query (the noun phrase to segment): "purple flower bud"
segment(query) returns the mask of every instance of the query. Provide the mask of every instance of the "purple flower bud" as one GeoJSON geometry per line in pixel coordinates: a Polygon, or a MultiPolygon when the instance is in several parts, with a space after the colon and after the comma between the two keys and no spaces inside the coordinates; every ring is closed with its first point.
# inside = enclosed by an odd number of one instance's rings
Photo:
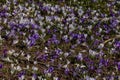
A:
{"type": "Polygon", "coordinates": [[[100,41],[99,40],[95,40],[93,44],[93,47],[97,46],[98,44],[99,46],[100,41]]]}
{"type": "Polygon", "coordinates": [[[65,71],[64,71],[67,76],[69,72],[69,68],[66,68],[65,71]]]}
{"type": "Polygon", "coordinates": [[[117,20],[114,19],[109,22],[111,22],[111,26],[112,28],[118,25],[118,24],[117,20]]]}
{"type": "Polygon", "coordinates": [[[77,75],[77,73],[75,72],[73,72],[73,76],[76,77],[77,75]]]}
{"type": "Polygon", "coordinates": [[[73,39],[77,39],[78,38],[78,34],[73,33],[72,35],[71,35],[73,39]]]}
{"type": "Polygon", "coordinates": [[[58,56],[62,51],[61,49],[56,49],[55,51],[58,56]]]}
{"type": "Polygon", "coordinates": [[[54,40],[53,43],[55,44],[59,44],[61,42],[58,40],[54,40]]]}
{"type": "Polygon", "coordinates": [[[33,40],[30,40],[30,44],[29,45],[30,47],[35,45],[35,39],[31,39],[33,40]]]}
{"type": "Polygon", "coordinates": [[[3,68],[3,64],[0,64],[0,69],[3,68]]]}
{"type": "Polygon", "coordinates": [[[49,67],[48,72],[50,73],[54,71],[54,68],[53,67],[49,67]]]}
{"type": "Polygon", "coordinates": [[[40,57],[42,60],[47,60],[48,56],[48,54],[45,54],[40,57]]]}
{"type": "Polygon", "coordinates": [[[52,59],[55,59],[59,57],[57,56],[59,55],[55,54],[53,56],[52,54],[52,59]]]}
{"type": "Polygon", "coordinates": [[[114,47],[115,45],[115,47],[120,49],[120,41],[115,41],[114,47]]]}
{"type": "Polygon", "coordinates": [[[7,55],[8,50],[6,49],[4,49],[3,52],[3,57],[6,57],[7,55]]]}
{"type": "Polygon", "coordinates": [[[80,52],[77,56],[77,60],[81,60],[79,61],[83,60],[82,54],[80,52]]]}
{"type": "Polygon", "coordinates": [[[21,71],[18,75],[18,77],[23,77],[21,76],[25,75],[25,71],[21,71]]]}
{"type": "Polygon", "coordinates": [[[35,79],[37,79],[37,75],[35,73],[32,75],[34,78],[35,79]]]}
{"type": "Polygon", "coordinates": [[[68,23],[67,22],[66,19],[63,19],[62,22],[64,24],[68,23]]]}
{"type": "Polygon", "coordinates": [[[102,72],[102,69],[97,69],[96,71],[98,74],[102,72]]]}
{"type": "Polygon", "coordinates": [[[118,62],[118,71],[120,71],[120,62],[118,62]]]}
{"type": "Polygon", "coordinates": [[[33,35],[34,40],[35,39],[39,39],[39,35],[40,34],[36,33],[34,34],[33,35]]]}

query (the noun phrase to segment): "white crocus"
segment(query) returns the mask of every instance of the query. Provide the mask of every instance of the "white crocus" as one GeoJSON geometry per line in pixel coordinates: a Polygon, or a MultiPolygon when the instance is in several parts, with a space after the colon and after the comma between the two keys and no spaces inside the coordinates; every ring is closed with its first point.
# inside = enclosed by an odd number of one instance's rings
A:
{"type": "Polygon", "coordinates": [[[27,55],[26,60],[27,58],[28,62],[31,57],[30,55],[27,55]]]}
{"type": "Polygon", "coordinates": [[[53,77],[53,80],[58,80],[58,77],[53,77]]]}
{"type": "Polygon", "coordinates": [[[39,70],[38,69],[38,68],[34,66],[31,68],[35,71],[39,70]]]}
{"type": "Polygon", "coordinates": [[[18,66],[17,65],[16,70],[21,71],[22,70],[20,66],[18,66]]]}
{"type": "Polygon", "coordinates": [[[98,52],[91,50],[89,50],[89,54],[93,56],[94,56],[98,54],[98,52]]]}

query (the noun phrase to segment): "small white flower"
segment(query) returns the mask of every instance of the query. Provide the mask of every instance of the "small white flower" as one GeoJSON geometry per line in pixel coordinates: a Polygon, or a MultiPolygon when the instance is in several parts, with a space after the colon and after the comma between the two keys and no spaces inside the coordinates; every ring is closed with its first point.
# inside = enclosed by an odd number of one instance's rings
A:
{"type": "Polygon", "coordinates": [[[11,68],[15,67],[14,66],[14,64],[11,64],[11,68]]]}
{"type": "Polygon", "coordinates": [[[85,80],[96,80],[96,79],[88,76],[84,77],[87,79],[85,80]]]}
{"type": "Polygon", "coordinates": [[[83,60],[82,53],[79,53],[77,57],[78,59],[83,60]]]}
{"type": "Polygon", "coordinates": [[[62,58],[59,59],[62,60],[62,58]]]}
{"type": "Polygon", "coordinates": [[[35,71],[39,70],[38,69],[38,68],[34,66],[31,68],[35,71]]]}
{"type": "Polygon", "coordinates": [[[87,67],[84,65],[79,66],[82,68],[87,67]]]}
{"type": "Polygon", "coordinates": [[[75,30],[75,28],[72,23],[71,25],[70,23],[69,28],[72,28],[70,29],[75,30]]]}
{"type": "Polygon", "coordinates": [[[13,44],[17,44],[18,42],[18,40],[14,40],[13,43],[13,44]]]}
{"type": "Polygon", "coordinates": [[[10,73],[13,74],[15,71],[16,70],[11,69],[10,73]]]}
{"type": "Polygon", "coordinates": [[[67,64],[63,66],[63,68],[67,68],[67,64]]]}
{"type": "Polygon", "coordinates": [[[9,62],[13,62],[12,59],[11,61],[9,57],[2,59],[9,62]]]}
{"type": "Polygon", "coordinates": [[[35,79],[32,75],[32,80],[36,80],[35,79]]]}
{"type": "Polygon", "coordinates": [[[92,15],[96,13],[98,11],[94,10],[90,13],[92,13],[92,15]]]}
{"type": "Polygon", "coordinates": [[[96,13],[96,16],[99,16],[99,13],[96,13]]]}
{"type": "Polygon", "coordinates": [[[25,55],[23,51],[21,54],[21,56],[24,56],[25,55]]]}
{"type": "Polygon", "coordinates": [[[53,77],[53,80],[58,80],[58,77],[53,77]]]}
{"type": "Polygon", "coordinates": [[[104,44],[102,43],[97,47],[100,49],[102,49],[104,46],[104,44]]]}
{"type": "Polygon", "coordinates": [[[103,21],[108,21],[110,18],[105,17],[104,19],[103,17],[103,21]]]}
{"type": "Polygon", "coordinates": [[[54,12],[51,12],[51,15],[54,15],[54,12]]]}
{"type": "Polygon", "coordinates": [[[34,61],[35,66],[37,63],[37,61],[34,61]]]}
{"type": "Polygon", "coordinates": [[[41,80],[42,80],[42,76],[38,76],[38,79],[41,80]]]}
{"type": "Polygon", "coordinates": [[[4,23],[7,23],[7,19],[4,19],[4,23]]]}
{"type": "Polygon", "coordinates": [[[81,17],[83,15],[84,11],[82,9],[78,9],[78,13],[81,17]]]}
{"type": "Polygon", "coordinates": [[[48,51],[46,50],[43,52],[48,53],[48,51]]]}
{"type": "Polygon", "coordinates": [[[69,62],[71,61],[67,60],[67,65],[71,63],[69,62]]]}
{"type": "Polygon", "coordinates": [[[99,20],[97,16],[95,16],[94,15],[93,20],[98,21],[99,20]]]}
{"type": "Polygon", "coordinates": [[[83,53],[88,51],[86,50],[82,50],[79,52],[83,52],[83,53]]]}
{"type": "Polygon", "coordinates": [[[10,55],[11,55],[16,51],[12,49],[13,50],[9,50],[8,53],[10,55]]]}
{"type": "Polygon", "coordinates": [[[65,55],[64,56],[66,57],[70,54],[67,52],[63,54],[65,55]]]}
{"type": "Polygon", "coordinates": [[[47,80],[43,78],[42,78],[42,80],[47,80]]]}
{"type": "Polygon", "coordinates": [[[17,65],[16,70],[21,71],[22,70],[20,66],[18,66],[17,65]]]}
{"type": "Polygon", "coordinates": [[[50,27],[49,25],[45,28],[50,29],[51,25],[50,27]]]}
{"type": "Polygon", "coordinates": [[[26,58],[29,62],[29,60],[31,56],[29,55],[28,54],[26,58]]]}
{"type": "Polygon", "coordinates": [[[18,53],[17,53],[12,54],[16,57],[20,54],[18,53]]]}
{"type": "Polygon", "coordinates": [[[27,69],[29,69],[30,68],[28,64],[26,68],[27,69]]]}
{"type": "Polygon", "coordinates": [[[89,54],[93,56],[94,56],[98,54],[98,52],[91,50],[89,50],[89,54]]]}
{"type": "Polygon", "coordinates": [[[89,25],[88,28],[90,31],[92,29],[92,25],[89,25]]]}
{"type": "Polygon", "coordinates": [[[47,73],[47,76],[50,77],[51,77],[52,74],[51,73],[47,73]]]}
{"type": "Polygon", "coordinates": [[[99,28],[99,32],[102,32],[102,28],[99,28]]]}
{"type": "Polygon", "coordinates": [[[42,28],[41,30],[43,34],[45,31],[46,30],[42,28]]]}
{"type": "Polygon", "coordinates": [[[78,67],[81,65],[76,63],[74,64],[78,67]]]}
{"type": "Polygon", "coordinates": [[[45,46],[45,50],[48,50],[47,46],[46,48],[45,46]]]}

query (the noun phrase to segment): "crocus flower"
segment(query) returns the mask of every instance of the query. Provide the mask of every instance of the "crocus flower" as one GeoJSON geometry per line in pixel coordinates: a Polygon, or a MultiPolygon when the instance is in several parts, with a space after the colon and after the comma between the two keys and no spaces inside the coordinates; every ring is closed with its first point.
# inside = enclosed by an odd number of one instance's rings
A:
{"type": "Polygon", "coordinates": [[[23,77],[21,76],[25,75],[25,71],[21,71],[18,75],[18,77],[23,77]]]}
{"type": "Polygon", "coordinates": [[[32,75],[34,79],[35,80],[37,79],[37,75],[35,73],[32,75]]]}
{"type": "Polygon", "coordinates": [[[0,69],[3,68],[3,64],[0,64],[0,69]]]}
{"type": "Polygon", "coordinates": [[[120,71],[120,62],[118,62],[118,71],[120,71]]]}
{"type": "Polygon", "coordinates": [[[50,73],[54,71],[54,66],[53,68],[52,66],[48,68],[48,72],[50,73]]]}

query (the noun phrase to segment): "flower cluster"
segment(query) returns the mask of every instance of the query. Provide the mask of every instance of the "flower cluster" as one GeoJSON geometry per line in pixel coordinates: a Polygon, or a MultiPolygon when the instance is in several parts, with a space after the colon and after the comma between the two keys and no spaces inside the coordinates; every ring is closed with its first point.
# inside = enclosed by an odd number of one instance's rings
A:
{"type": "Polygon", "coordinates": [[[26,79],[39,80],[103,80],[101,79],[108,80],[120,80],[120,9],[119,11],[120,5],[120,1],[115,0],[111,1],[97,0],[90,0],[82,1],[72,0],[68,1],[62,0],[23,0],[1,0],[0,3],[0,68],[1,72],[0,75],[0,79],[13,79],[11,80],[17,79],[22,80],[26,79]]]}

